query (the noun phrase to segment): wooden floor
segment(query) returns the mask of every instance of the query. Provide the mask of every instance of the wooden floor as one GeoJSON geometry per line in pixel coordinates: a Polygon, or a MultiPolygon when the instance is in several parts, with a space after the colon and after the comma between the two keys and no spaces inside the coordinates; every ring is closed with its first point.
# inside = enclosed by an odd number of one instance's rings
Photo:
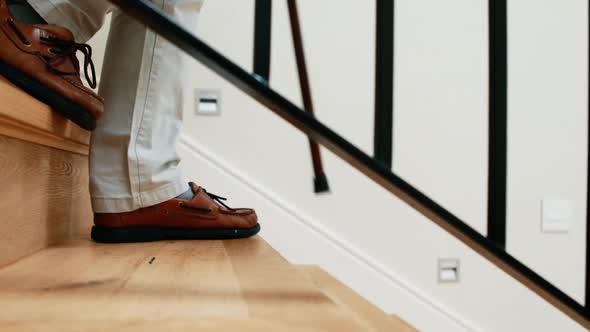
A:
{"type": "Polygon", "coordinates": [[[309,265],[311,266],[299,266],[300,271],[312,281],[315,285],[335,302],[347,308],[361,321],[366,323],[372,330],[378,331],[418,332],[415,328],[404,321],[396,315],[386,315],[383,311],[360,296],[353,290],[335,278],[327,272],[318,266],[309,265]]]}
{"type": "Polygon", "coordinates": [[[0,331],[104,331],[108,329],[127,331],[173,331],[196,327],[200,331],[225,331],[235,328],[240,331],[377,331],[338,303],[334,301],[300,273],[258,237],[250,239],[233,241],[180,241],[139,244],[103,245],[81,238],[59,246],[49,248],[0,269],[0,331]]]}

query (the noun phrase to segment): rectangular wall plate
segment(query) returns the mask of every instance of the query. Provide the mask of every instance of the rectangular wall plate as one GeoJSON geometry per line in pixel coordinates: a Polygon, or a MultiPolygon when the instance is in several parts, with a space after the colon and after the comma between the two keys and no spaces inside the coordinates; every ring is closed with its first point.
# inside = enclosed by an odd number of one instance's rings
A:
{"type": "Polygon", "coordinates": [[[221,90],[211,90],[197,89],[195,93],[195,115],[205,115],[209,116],[216,115],[221,115],[221,90]]]}
{"type": "Polygon", "coordinates": [[[543,198],[541,210],[542,217],[541,228],[543,233],[564,233],[569,231],[571,227],[572,213],[572,205],[571,201],[565,199],[549,198],[543,198]]]}
{"type": "Polygon", "coordinates": [[[455,283],[459,282],[460,278],[459,279],[460,273],[460,264],[459,259],[438,259],[438,283],[455,283]]]}

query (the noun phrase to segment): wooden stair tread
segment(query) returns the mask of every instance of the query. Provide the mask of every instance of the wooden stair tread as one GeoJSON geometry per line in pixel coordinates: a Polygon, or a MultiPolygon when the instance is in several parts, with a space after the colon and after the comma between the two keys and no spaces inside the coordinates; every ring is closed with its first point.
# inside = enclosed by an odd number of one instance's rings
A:
{"type": "Polygon", "coordinates": [[[87,155],[90,138],[90,132],[83,129],[54,112],[51,108],[39,101],[29,95],[9,82],[4,77],[0,76],[0,135],[16,138],[34,143],[48,146],[80,154],[87,155]]]}
{"type": "Polygon", "coordinates": [[[358,316],[360,320],[367,323],[373,331],[379,331],[408,332],[414,332],[419,331],[395,315],[390,315],[375,306],[359,295],[353,290],[335,278],[330,274],[318,266],[308,265],[301,265],[297,268],[311,280],[334,301],[341,304],[349,309],[358,316]]]}
{"type": "Polygon", "coordinates": [[[175,241],[113,245],[97,244],[82,238],[43,250],[0,269],[0,330],[23,331],[35,330],[42,326],[44,330],[103,330],[110,328],[126,331],[158,331],[177,330],[179,326],[193,327],[207,331],[224,331],[235,325],[246,331],[364,331],[363,326],[307,280],[259,237],[233,241],[175,241]]]}
{"type": "Polygon", "coordinates": [[[259,332],[263,331],[282,332],[323,332],[327,330],[320,328],[286,326],[282,324],[252,318],[242,319],[226,318],[201,316],[201,317],[188,319],[160,320],[141,320],[133,321],[105,320],[81,321],[77,320],[59,321],[55,321],[48,325],[46,322],[30,321],[24,321],[0,326],[0,331],[38,332],[43,331],[76,332],[103,332],[107,331],[126,332],[152,332],[169,331],[182,332],[186,331],[209,332],[229,331],[248,332],[259,332]]]}

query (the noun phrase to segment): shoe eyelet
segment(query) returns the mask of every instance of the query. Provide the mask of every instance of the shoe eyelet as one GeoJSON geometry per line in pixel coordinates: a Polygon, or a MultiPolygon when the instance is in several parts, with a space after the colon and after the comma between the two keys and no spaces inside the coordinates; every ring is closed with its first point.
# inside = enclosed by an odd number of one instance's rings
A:
{"type": "Polygon", "coordinates": [[[52,48],[48,48],[47,51],[48,53],[54,56],[57,55],[53,50],[52,48]]]}

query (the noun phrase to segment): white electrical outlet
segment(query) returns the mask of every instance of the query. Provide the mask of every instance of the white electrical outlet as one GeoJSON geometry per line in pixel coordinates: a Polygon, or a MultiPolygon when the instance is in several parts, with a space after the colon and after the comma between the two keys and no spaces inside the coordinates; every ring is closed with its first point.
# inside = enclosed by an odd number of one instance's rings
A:
{"type": "Polygon", "coordinates": [[[571,229],[572,209],[572,204],[570,200],[551,198],[546,198],[542,200],[542,223],[541,227],[543,232],[550,233],[558,233],[567,232],[571,229]]]}
{"type": "Polygon", "coordinates": [[[197,115],[221,115],[221,91],[217,90],[205,90],[197,89],[195,95],[195,105],[196,109],[195,112],[197,115]]]}

